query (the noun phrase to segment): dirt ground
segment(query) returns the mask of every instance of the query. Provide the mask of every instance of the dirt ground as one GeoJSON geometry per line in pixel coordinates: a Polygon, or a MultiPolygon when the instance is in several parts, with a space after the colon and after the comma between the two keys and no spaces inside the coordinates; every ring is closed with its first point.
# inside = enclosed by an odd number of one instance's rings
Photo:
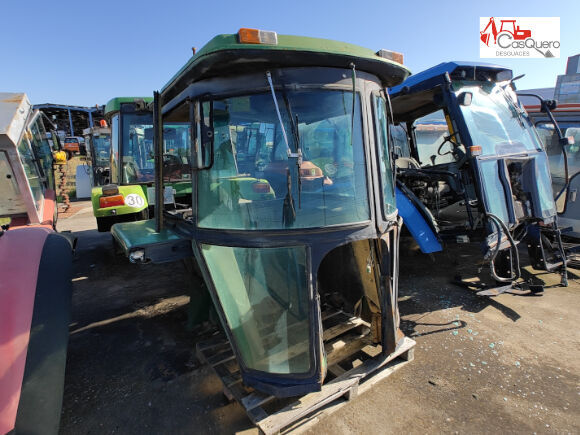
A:
{"type": "MultiPolygon", "coordinates": [[[[471,291],[449,283],[458,271],[465,275],[476,272],[476,257],[463,248],[431,259],[403,245],[401,259],[400,305],[403,332],[417,341],[415,360],[316,425],[310,433],[425,433],[444,432],[467,433],[580,433],[580,334],[578,324],[580,308],[580,270],[571,270],[570,287],[558,287],[559,277],[552,274],[535,275],[549,286],[542,296],[517,296],[506,294],[493,298],[478,297],[471,291]]],[[[75,213],[59,222],[60,231],[72,230],[77,236],[71,327],[61,428],[61,434],[98,433],[230,433],[253,428],[239,404],[228,402],[222,393],[221,384],[208,367],[202,366],[195,357],[194,344],[206,336],[203,328],[187,331],[188,289],[185,270],[181,263],[158,265],[134,265],[114,253],[110,233],[97,233],[89,202],[75,203],[75,213]]]]}

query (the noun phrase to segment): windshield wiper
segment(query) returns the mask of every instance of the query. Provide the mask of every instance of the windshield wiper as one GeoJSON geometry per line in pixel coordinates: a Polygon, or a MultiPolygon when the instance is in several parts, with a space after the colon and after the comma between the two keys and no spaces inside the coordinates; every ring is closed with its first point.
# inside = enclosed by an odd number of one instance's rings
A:
{"type": "Polygon", "coordinates": [[[287,169],[287,194],[284,199],[282,220],[286,227],[291,227],[296,219],[296,211],[293,198],[291,193],[292,187],[292,183],[291,178],[290,171],[291,170],[287,169]]]}
{"type": "MultiPolygon", "coordinates": [[[[266,71],[266,74],[273,100],[276,110],[278,118],[281,128],[287,151],[288,158],[298,158],[298,163],[300,167],[302,160],[302,151],[297,143],[297,152],[293,153],[290,148],[288,139],[286,131],[284,126],[276,96],[272,79],[270,71],[266,71]]],[[[285,103],[291,120],[291,124],[293,129],[295,128],[293,122],[291,114],[289,108],[289,104],[286,97],[285,99],[285,103]]]]}
{"type": "MultiPolygon", "coordinates": [[[[298,183],[300,183],[300,170],[302,162],[302,153],[297,134],[297,126],[295,126],[290,107],[286,94],[283,91],[283,96],[293,132],[297,152],[293,153],[290,148],[288,139],[277,100],[270,71],[266,71],[266,75],[271,92],[277,115],[287,150],[288,159],[293,158],[297,158],[298,176],[298,183]]],[[[283,222],[288,226],[292,225],[296,217],[296,212],[293,199],[291,193],[291,178],[290,171],[288,168],[287,173],[287,193],[284,200],[283,213],[283,222]]]]}
{"type": "Polygon", "coordinates": [[[298,180],[298,205],[301,209],[301,195],[302,185],[301,176],[300,169],[301,171],[302,160],[303,156],[300,144],[300,138],[298,126],[299,124],[298,115],[293,115],[289,101],[286,93],[283,88],[282,94],[283,98],[287,111],[289,117],[294,139],[297,158],[298,180]]]}
{"type": "MultiPolygon", "coordinates": [[[[507,102],[509,108],[512,113],[513,117],[517,119],[521,127],[525,130],[525,124],[522,118],[525,112],[519,105],[517,101],[517,95],[516,100],[507,92],[507,87],[512,85],[512,82],[519,79],[525,75],[521,75],[516,77],[512,79],[504,86],[498,86],[501,90],[503,97],[507,102]]],[[[514,96],[516,95],[514,91],[514,96]]]]}

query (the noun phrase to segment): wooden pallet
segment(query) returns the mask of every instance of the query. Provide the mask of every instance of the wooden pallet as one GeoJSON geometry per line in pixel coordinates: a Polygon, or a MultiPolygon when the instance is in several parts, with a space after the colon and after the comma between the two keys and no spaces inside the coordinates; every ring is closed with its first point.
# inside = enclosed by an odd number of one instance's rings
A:
{"type": "Polygon", "coordinates": [[[407,337],[401,340],[395,352],[387,357],[381,356],[381,346],[371,344],[369,334],[369,324],[357,317],[352,317],[340,311],[323,311],[323,338],[327,356],[328,374],[321,391],[294,398],[280,399],[245,386],[242,381],[240,370],[229,343],[223,334],[217,334],[211,339],[197,344],[197,355],[201,362],[209,364],[220,378],[224,386],[224,394],[231,400],[236,400],[245,410],[250,419],[263,434],[272,434],[293,431],[301,432],[316,423],[320,418],[331,414],[337,410],[358,394],[366,391],[378,382],[384,379],[413,359],[415,342],[407,337]]]}

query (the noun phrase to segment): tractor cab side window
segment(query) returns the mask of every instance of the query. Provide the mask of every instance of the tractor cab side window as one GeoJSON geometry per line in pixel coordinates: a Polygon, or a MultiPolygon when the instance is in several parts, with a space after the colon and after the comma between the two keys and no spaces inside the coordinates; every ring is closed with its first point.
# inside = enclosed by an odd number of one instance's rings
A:
{"type": "Polygon", "coordinates": [[[383,97],[374,96],[375,123],[379,163],[379,168],[381,180],[381,187],[383,196],[384,214],[390,214],[396,210],[391,159],[388,136],[386,103],[383,97]]]}
{"type": "Polygon", "coordinates": [[[42,206],[42,202],[44,191],[44,187],[40,175],[39,169],[36,164],[35,158],[26,136],[28,136],[28,132],[25,132],[18,146],[18,152],[30,186],[35,203],[36,208],[39,212],[42,206]]]}
{"type": "Polygon", "coordinates": [[[41,116],[38,116],[34,122],[30,125],[31,139],[31,144],[40,164],[40,168],[43,176],[46,181],[46,186],[54,190],[54,177],[52,169],[52,162],[53,162],[51,150],[41,116]]]}

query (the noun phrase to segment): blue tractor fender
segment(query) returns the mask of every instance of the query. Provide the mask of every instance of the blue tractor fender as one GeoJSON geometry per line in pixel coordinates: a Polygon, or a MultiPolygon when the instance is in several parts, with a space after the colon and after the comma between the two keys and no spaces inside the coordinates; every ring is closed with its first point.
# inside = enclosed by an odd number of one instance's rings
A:
{"type": "Polygon", "coordinates": [[[437,237],[432,227],[428,222],[409,196],[414,195],[410,192],[404,193],[397,185],[396,190],[396,201],[399,214],[403,219],[405,225],[419,246],[423,253],[430,253],[442,251],[442,246],[437,237]]]}

